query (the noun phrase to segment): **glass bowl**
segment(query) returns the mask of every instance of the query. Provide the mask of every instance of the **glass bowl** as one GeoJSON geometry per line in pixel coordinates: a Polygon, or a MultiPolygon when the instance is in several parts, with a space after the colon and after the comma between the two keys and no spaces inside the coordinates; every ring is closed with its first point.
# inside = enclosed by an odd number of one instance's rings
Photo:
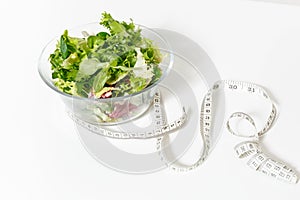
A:
{"type": "MultiPolygon", "coordinates": [[[[159,66],[162,71],[162,76],[156,82],[139,92],[124,96],[101,99],[94,99],[70,95],[59,90],[53,83],[51,66],[49,59],[50,54],[53,53],[60,38],[56,37],[47,44],[41,53],[38,64],[38,71],[43,81],[52,89],[59,94],[65,104],[68,113],[70,113],[74,117],[95,125],[113,125],[131,120],[143,114],[148,109],[152,102],[159,83],[161,81],[167,76],[173,64],[173,54],[167,41],[161,36],[153,30],[143,26],[135,24],[136,27],[140,28],[142,37],[150,39],[157,48],[161,50],[162,60],[159,65],[159,66]],[[108,120],[107,116],[110,116],[108,120]],[[106,115],[102,114],[105,112],[106,115]]],[[[97,33],[101,31],[107,31],[98,23],[89,23],[72,29],[68,29],[69,35],[72,37],[83,37],[82,32],[84,31],[88,33],[97,33]]]]}

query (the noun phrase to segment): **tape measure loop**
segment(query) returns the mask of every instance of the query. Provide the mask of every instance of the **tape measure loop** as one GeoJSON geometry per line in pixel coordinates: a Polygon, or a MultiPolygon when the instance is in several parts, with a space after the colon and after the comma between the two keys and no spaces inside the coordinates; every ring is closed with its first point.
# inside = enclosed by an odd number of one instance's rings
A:
{"type": "Polygon", "coordinates": [[[236,112],[232,114],[231,114],[227,121],[226,125],[227,129],[231,134],[239,137],[248,138],[258,138],[258,134],[256,126],[254,121],[252,117],[249,115],[243,112],[236,112]],[[254,129],[254,133],[250,134],[247,135],[243,133],[239,133],[238,131],[234,131],[231,127],[231,123],[230,122],[235,118],[236,118],[240,119],[245,120],[250,123],[253,127],[254,129]]]}

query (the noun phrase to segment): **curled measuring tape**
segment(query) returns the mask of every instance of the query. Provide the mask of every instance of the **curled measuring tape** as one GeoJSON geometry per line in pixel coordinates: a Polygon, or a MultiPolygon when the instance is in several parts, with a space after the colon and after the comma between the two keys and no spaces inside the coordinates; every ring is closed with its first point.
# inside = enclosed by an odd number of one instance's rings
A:
{"type": "MultiPolygon", "coordinates": [[[[216,82],[213,86],[205,95],[201,105],[200,122],[200,133],[203,143],[203,148],[199,158],[193,165],[185,165],[175,161],[171,161],[164,150],[169,141],[169,134],[178,129],[183,125],[187,118],[187,115],[183,106],[181,117],[174,121],[167,123],[164,118],[161,103],[161,97],[159,92],[155,93],[153,104],[153,119],[155,123],[154,129],[150,131],[132,132],[119,132],[85,122],[85,121],[78,118],[73,114],[69,113],[70,117],[78,124],[93,132],[101,135],[107,137],[119,139],[138,139],[157,138],[156,147],[161,159],[167,166],[176,171],[180,171],[180,172],[193,170],[203,163],[207,158],[211,149],[211,134],[213,118],[213,95],[216,91],[220,90],[241,91],[260,96],[269,102],[271,106],[271,111],[264,127],[259,131],[255,131],[251,136],[246,136],[252,140],[241,142],[234,148],[239,158],[248,158],[247,165],[257,171],[275,178],[291,183],[297,183],[298,179],[297,174],[290,168],[286,165],[270,158],[264,154],[260,147],[259,142],[260,137],[269,131],[276,118],[277,114],[276,106],[265,90],[260,86],[250,83],[238,81],[222,80],[216,82]]],[[[237,137],[244,138],[245,136],[235,131],[231,127],[231,119],[238,118],[248,121],[256,130],[256,126],[254,121],[248,114],[241,112],[236,112],[231,115],[227,121],[226,125],[229,132],[237,137]]]]}
{"type": "Polygon", "coordinates": [[[247,164],[251,168],[257,171],[277,179],[292,183],[297,183],[298,177],[296,173],[289,167],[285,164],[274,160],[264,154],[259,144],[259,138],[268,131],[269,131],[276,118],[277,114],[276,106],[266,91],[261,87],[255,84],[240,81],[222,80],[216,82],[210,90],[206,94],[202,102],[200,118],[200,131],[203,141],[203,149],[200,158],[193,164],[188,166],[175,162],[169,162],[169,159],[163,149],[167,142],[167,136],[158,138],[157,144],[157,148],[161,157],[161,160],[165,162],[167,166],[176,171],[188,171],[194,169],[203,163],[207,158],[209,154],[211,146],[210,135],[211,137],[212,123],[213,93],[219,90],[241,91],[260,96],[269,102],[271,106],[271,111],[266,122],[264,127],[259,131],[255,131],[253,135],[245,136],[234,131],[231,127],[230,123],[231,119],[236,118],[244,119],[250,123],[256,130],[256,126],[254,121],[248,114],[241,112],[237,112],[232,114],[227,121],[226,125],[229,132],[234,135],[241,138],[249,138],[253,140],[239,143],[234,149],[239,158],[249,158],[247,164]]]}
{"type": "Polygon", "coordinates": [[[236,153],[239,158],[247,160],[247,164],[250,168],[263,173],[267,175],[278,179],[284,181],[291,183],[297,183],[298,179],[297,174],[293,170],[283,163],[274,160],[265,155],[262,150],[259,144],[259,139],[265,132],[269,130],[270,126],[273,122],[273,119],[276,115],[276,110],[274,106],[272,106],[272,110],[265,127],[262,131],[258,132],[254,121],[250,116],[245,113],[240,112],[234,113],[230,116],[227,122],[227,128],[229,132],[236,136],[241,137],[246,137],[251,140],[242,142],[236,145],[234,149],[236,153]],[[247,136],[242,135],[232,130],[230,124],[230,119],[237,118],[244,119],[250,123],[254,128],[255,130],[254,134],[247,136]]]}

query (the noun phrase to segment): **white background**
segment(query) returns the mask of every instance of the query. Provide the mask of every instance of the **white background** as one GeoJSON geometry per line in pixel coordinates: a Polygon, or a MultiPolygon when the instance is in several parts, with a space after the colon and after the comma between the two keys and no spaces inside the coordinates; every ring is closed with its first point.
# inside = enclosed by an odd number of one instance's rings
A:
{"type": "Polygon", "coordinates": [[[207,161],[196,170],[186,173],[176,173],[166,170],[154,174],[142,175],[128,175],[113,171],[97,163],[86,151],[81,144],[73,124],[64,111],[64,107],[57,95],[42,82],[37,71],[37,59],[44,45],[55,35],[59,34],[65,29],[89,22],[99,20],[101,11],[108,11],[117,19],[133,18],[135,22],[150,27],[165,28],[179,32],[191,38],[204,48],[215,64],[223,79],[234,79],[255,82],[266,87],[271,91],[280,107],[280,116],[275,126],[264,139],[264,144],[268,150],[278,158],[287,162],[300,173],[300,163],[299,106],[300,98],[298,94],[300,59],[300,8],[298,0],[290,1],[296,4],[276,4],[259,1],[237,0],[164,0],[150,0],[146,1],[130,0],[123,1],[111,0],[62,1],[56,0],[47,0],[41,1],[33,0],[21,1],[12,0],[0,2],[1,40],[0,53],[1,57],[0,71],[1,95],[0,114],[1,118],[0,157],[0,199],[22,199],[26,200],[57,199],[84,199],[88,200],[101,199],[217,199],[252,199],[260,196],[271,199],[300,199],[300,185],[291,185],[276,181],[250,170],[234,157],[232,148],[233,144],[225,130],[217,146],[207,161]]]}

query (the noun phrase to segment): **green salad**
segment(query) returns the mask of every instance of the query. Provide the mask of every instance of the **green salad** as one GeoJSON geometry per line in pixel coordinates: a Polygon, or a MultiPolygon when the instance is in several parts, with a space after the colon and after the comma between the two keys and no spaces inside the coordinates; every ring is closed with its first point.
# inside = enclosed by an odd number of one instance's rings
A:
{"type": "Polygon", "coordinates": [[[51,64],[52,74],[52,78],[56,87],[65,93],[76,96],[99,99],[123,96],[129,95],[140,91],[154,83],[161,77],[162,72],[158,65],[162,59],[161,53],[151,40],[144,38],[141,34],[141,29],[132,22],[128,23],[115,20],[109,13],[103,12],[99,26],[105,27],[107,31],[103,31],[96,33],[90,33],[83,31],[83,37],[74,37],[69,35],[67,30],[62,34],[54,52],[50,55],[49,60],[51,64]]]}

